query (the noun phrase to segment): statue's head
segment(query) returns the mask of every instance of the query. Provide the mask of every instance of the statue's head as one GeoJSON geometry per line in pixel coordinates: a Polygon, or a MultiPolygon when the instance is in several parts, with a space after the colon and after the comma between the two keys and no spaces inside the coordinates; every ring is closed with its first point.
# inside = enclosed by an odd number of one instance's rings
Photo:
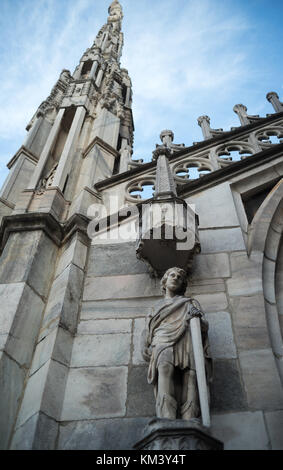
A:
{"type": "Polygon", "coordinates": [[[187,274],[183,269],[175,267],[171,268],[169,268],[165,273],[161,281],[161,284],[162,290],[165,294],[167,288],[168,289],[175,293],[175,295],[184,295],[185,292],[187,288],[187,274]]]}

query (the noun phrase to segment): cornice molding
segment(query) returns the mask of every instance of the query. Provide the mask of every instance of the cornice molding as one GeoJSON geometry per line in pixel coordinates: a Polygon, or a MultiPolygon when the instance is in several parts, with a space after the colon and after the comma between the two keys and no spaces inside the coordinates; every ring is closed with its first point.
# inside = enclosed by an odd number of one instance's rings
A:
{"type": "Polygon", "coordinates": [[[17,160],[19,157],[21,153],[23,153],[35,163],[38,163],[39,159],[39,157],[38,157],[27,149],[23,144],[16,153],[8,163],[7,165],[8,169],[12,169],[11,168],[17,160]]]}
{"type": "Polygon", "coordinates": [[[250,156],[241,161],[235,162],[228,166],[204,175],[200,179],[193,180],[178,187],[177,190],[178,195],[184,197],[184,194],[189,195],[212,186],[216,185],[235,177],[237,175],[260,166],[261,164],[265,164],[281,156],[283,157],[283,143],[281,144],[277,144],[273,147],[250,156]]]}
{"type": "MultiPolygon", "coordinates": [[[[247,133],[261,128],[263,125],[271,123],[283,118],[283,112],[276,113],[245,126],[240,126],[235,130],[224,132],[210,139],[205,140],[189,147],[185,147],[181,150],[174,153],[169,159],[171,163],[183,156],[188,156],[198,150],[204,150],[215,145],[220,145],[226,142],[228,138],[233,139],[247,133]]],[[[156,167],[156,162],[149,162],[138,167],[111,177],[99,182],[95,184],[95,188],[100,191],[117,183],[120,183],[142,174],[156,167]]],[[[222,170],[215,170],[214,173],[222,170]]],[[[282,144],[276,144],[277,147],[282,144]]],[[[229,168],[234,165],[229,165],[229,168]]]]}
{"type": "Polygon", "coordinates": [[[0,203],[1,203],[6,206],[12,209],[16,208],[15,207],[15,204],[9,201],[8,200],[1,197],[0,198],[0,203]]]}
{"type": "Polygon", "coordinates": [[[115,158],[119,156],[120,155],[118,151],[116,150],[111,146],[100,138],[101,137],[96,136],[92,141],[87,147],[85,151],[83,153],[83,158],[85,158],[95,145],[101,146],[100,147],[104,150],[105,150],[113,155],[115,158]]]}
{"type": "Polygon", "coordinates": [[[54,216],[49,213],[25,213],[23,214],[18,214],[6,216],[3,217],[0,229],[0,253],[2,252],[11,233],[34,231],[42,230],[58,247],[62,246],[65,243],[73,236],[73,234],[78,232],[82,234],[87,245],[90,241],[87,235],[87,227],[90,220],[86,217],[79,214],[75,214],[68,220],[64,223],[60,223],[54,216]]]}

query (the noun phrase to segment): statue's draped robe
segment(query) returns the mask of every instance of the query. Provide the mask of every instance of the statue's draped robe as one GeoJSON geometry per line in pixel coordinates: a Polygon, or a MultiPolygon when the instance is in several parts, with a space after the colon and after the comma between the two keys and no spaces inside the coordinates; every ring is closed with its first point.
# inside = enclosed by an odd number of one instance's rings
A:
{"type": "MultiPolygon", "coordinates": [[[[145,349],[143,354],[145,359],[149,360],[148,377],[148,382],[156,384],[157,380],[158,366],[160,361],[170,362],[174,366],[182,370],[186,369],[195,370],[195,365],[191,335],[190,328],[190,319],[193,312],[197,312],[202,315],[201,308],[198,302],[192,299],[181,296],[176,296],[171,299],[166,299],[158,305],[153,313],[148,316],[144,333],[144,343],[145,349]]],[[[211,361],[208,346],[207,335],[208,323],[201,317],[201,327],[208,380],[210,379],[211,371],[211,361]]]]}

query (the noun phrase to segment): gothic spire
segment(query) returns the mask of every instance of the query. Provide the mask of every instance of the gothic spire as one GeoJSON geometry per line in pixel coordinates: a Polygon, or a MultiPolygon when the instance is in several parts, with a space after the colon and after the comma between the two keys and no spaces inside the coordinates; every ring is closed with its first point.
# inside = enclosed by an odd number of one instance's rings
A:
{"type": "Polygon", "coordinates": [[[112,23],[114,27],[114,31],[118,29],[121,30],[121,24],[123,17],[123,13],[121,5],[118,0],[114,0],[109,7],[108,11],[109,15],[108,20],[108,24],[112,23]]]}
{"type": "Polygon", "coordinates": [[[122,14],[122,7],[119,1],[117,0],[113,0],[111,4],[108,9],[109,14],[112,11],[110,10],[115,8],[120,10],[122,14]]]}
{"type": "Polygon", "coordinates": [[[103,25],[97,35],[93,45],[91,49],[95,50],[99,49],[99,53],[102,54],[107,61],[111,60],[119,63],[121,57],[123,44],[123,33],[121,32],[123,15],[122,8],[118,0],[114,0],[111,4],[108,9],[108,16],[107,23],[103,25]]]}

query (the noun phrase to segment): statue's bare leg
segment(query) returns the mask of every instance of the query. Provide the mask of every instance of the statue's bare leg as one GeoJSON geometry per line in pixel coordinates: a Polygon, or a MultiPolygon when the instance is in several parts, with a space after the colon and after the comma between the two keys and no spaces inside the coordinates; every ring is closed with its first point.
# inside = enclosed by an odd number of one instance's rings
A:
{"type": "Polygon", "coordinates": [[[182,398],[181,415],[182,419],[187,420],[198,417],[200,412],[197,385],[196,372],[193,370],[186,370],[183,374],[182,398]]]}
{"type": "Polygon", "coordinates": [[[158,391],[156,405],[156,411],[157,417],[161,418],[176,419],[177,403],[174,397],[174,366],[168,362],[164,362],[159,364],[158,369],[158,391]]]}

